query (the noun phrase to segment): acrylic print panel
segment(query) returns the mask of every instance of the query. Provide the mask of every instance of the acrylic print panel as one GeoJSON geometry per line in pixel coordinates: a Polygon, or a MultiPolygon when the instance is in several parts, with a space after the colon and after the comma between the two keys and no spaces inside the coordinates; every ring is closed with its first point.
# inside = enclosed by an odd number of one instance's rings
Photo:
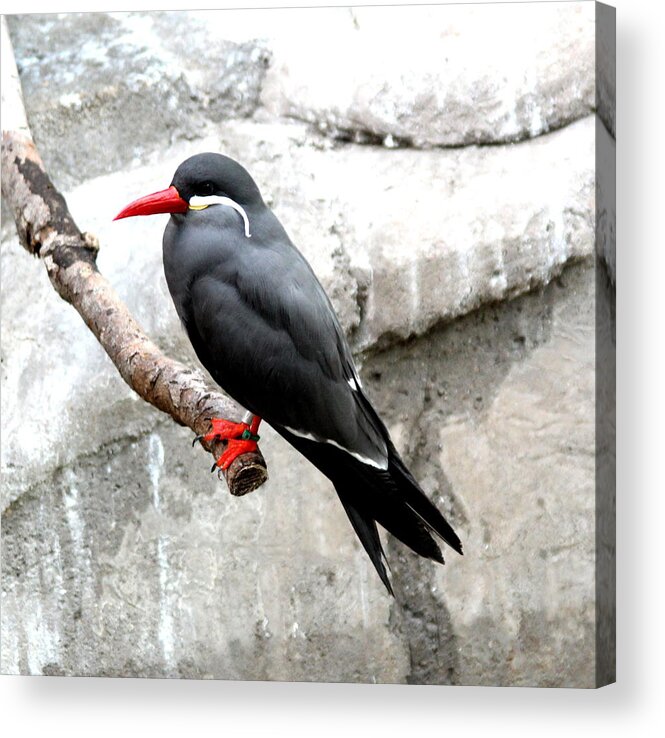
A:
{"type": "MultiPolygon", "coordinates": [[[[236,497],[209,471],[211,456],[191,443],[194,433],[137,397],[74,309],[55,294],[42,263],[24,252],[3,202],[2,261],[2,537],[2,673],[474,685],[594,687],[614,680],[614,11],[590,2],[494,5],[9,16],[7,20],[30,127],[49,175],[61,191],[78,226],[99,238],[98,268],[165,355],[200,367],[173,306],[162,270],[161,239],[168,215],[111,221],[131,199],[168,187],[180,162],[199,152],[222,152],[243,164],[329,294],[358,366],[360,380],[408,468],[463,541],[463,558],[442,542],[445,566],[420,557],[389,533],[381,532],[395,596],[391,598],[356,535],[330,481],[265,422],[259,431],[270,480],[250,494],[236,497]]],[[[329,395],[322,377],[286,397],[321,429],[342,411],[334,399],[360,393],[351,375],[343,393],[329,395]]],[[[370,521],[385,516],[394,488],[364,504],[375,468],[356,458],[345,491],[370,521]]],[[[277,269],[261,288],[278,305],[300,287],[277,269]]],[[[256,341],[256,362],[277,361],[266,340],[256,341]]],[[[218,321],[228,342],[239,332],[230,313],[218,321]]],[[[258,224],[250,248],[271,246],[258,224]]],[[[304,336],[313,358],[331,348],[304,336]]],[[[402,501],[395,529],[415,513],[402,501]]],[[[3,121],[13,118],[8,99],[3,75],[3,121]]],[[[285,375],[298,375],[307,358],[300,355],[285,375]]],[[[3,149],[3,180],[12,160],[3,149]]],[[[246,206],[251,231],[259,216],[246,206]]],[[[361,421],[349,410],[348,428],[361,421]]]]}

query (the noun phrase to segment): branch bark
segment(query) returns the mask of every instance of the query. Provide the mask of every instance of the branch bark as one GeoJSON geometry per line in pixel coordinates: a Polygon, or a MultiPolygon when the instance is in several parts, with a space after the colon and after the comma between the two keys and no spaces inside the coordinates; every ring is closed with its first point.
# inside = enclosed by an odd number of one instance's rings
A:
{"type": "MultiPolygon", "coordinates": [[[[14,215],[20,242],[26,250],[43,261],[52,285],[58,294],[75,308],[104,349],[127,384],[143,399],[169,415],[180,425],[188,426],[199,436],[210,431],[210,417],[222,417],[239,421],[245,413],[235,402],[210,387],[202,373],[167,357],[147,336],[108,282],[97,269],[96,258],[99,246],[95,236],[80,231],[68,209],[65,199],[55,188],[49,178],[31,136],[25,113],[19,79],[4,16],[2,22],[2,144],[1,151],[2,195],[14,215]]],[[[242,495],[254,490],[267,480],[267,472],[263,456],[259,452],[240,455],[224,473],[231,494],[242,495]]],[[[225,441],[202,445],[216,458],[223,452],[225,441]]]]}

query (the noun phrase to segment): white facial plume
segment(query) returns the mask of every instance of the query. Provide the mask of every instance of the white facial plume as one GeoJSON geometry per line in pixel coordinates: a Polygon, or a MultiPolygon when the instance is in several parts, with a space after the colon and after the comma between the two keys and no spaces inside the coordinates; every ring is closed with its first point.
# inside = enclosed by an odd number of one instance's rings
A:
{"type": "Polygon", "coordinates": [[[189,208],[195,210],[201,210],[213,205],[222,205],[230,207],[241,215],[244,223],[245,235],[249,239],[251,236],[249,229],[249,219],[244,209],[237,202],[225,196],[211,195],[209,196],[192,196],[189,201],[189,208]]]}

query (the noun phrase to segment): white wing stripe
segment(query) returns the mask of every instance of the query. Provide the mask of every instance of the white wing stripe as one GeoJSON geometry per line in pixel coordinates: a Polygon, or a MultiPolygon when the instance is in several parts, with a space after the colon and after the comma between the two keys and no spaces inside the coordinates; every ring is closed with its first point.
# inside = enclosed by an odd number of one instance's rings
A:
{"type": "Polygon", "coordinates": [[[326,443],[332,445],[349,454],[361,462],[382,470],[386,470],[388,467],[388,459],[386,458],[380,463],[374,460],[345,448],[333,440],[316,438],[312,434],[296,430],[285,425],[285,429],[291,433],[302,438],[320,443],[326,443]]]}

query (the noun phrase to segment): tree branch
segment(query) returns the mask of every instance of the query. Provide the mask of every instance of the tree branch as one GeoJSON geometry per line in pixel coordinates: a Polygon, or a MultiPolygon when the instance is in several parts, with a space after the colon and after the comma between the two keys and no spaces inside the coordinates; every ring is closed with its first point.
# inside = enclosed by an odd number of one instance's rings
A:
{"type": "MultiPolygon", "coordinates": [[[[96,258],[99,246],[96,237],[78,230],[65,201],[49,179],[31,136],[24,109],[20,84],[4,16],[2,22],[2,146],[1,151],[2,195],[13,212],[20,241],[26,250],[42,259],[53,287],[62,298],[74,307],[105,350],[127,384],[143,399],[169,415],[178,423],[190,427],[198,436],[210,431],[210,418],[219,417],[240,420],[244,411],[231,400],[208,386],[203,374],[165,356],[147,336],[108,282],[97,269],[96,258]]],[[[267,470],[261,452],[239,455],[224,474],[230,491],[233,495],[243,495],[259,487],[267,478],[267,470]]],[[[225,441],[204,445],[216,458],[224,451],[225,441]]]]}

